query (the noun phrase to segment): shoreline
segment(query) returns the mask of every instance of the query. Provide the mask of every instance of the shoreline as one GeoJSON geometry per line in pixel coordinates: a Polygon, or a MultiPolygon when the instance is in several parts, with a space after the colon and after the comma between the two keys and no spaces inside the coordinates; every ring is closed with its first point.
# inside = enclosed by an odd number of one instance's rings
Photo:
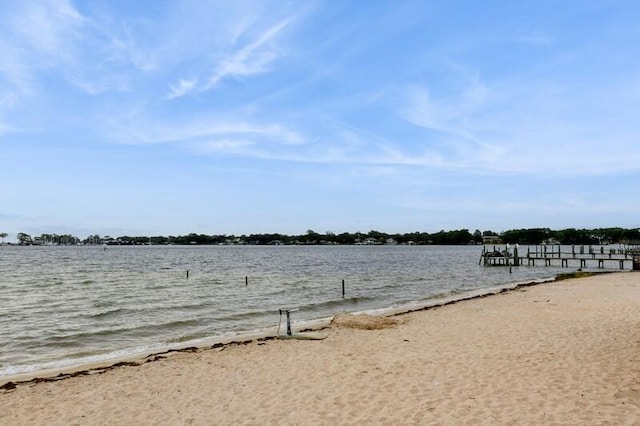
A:
{"type": "Polygon", "coordinates": [[[177,352],[132,368],[122,365],[98,374],[81,375],[52,382],[33,382],[0,391],[0,424],[137,424],[147,425],[200,424],[492,424],[634,425],[640,416],[640,273],[619,272],[522,286],[492,295],[387,317],[349,316],[337,317],[324,332],[329,336],[321,341],[268,339],[177,352]]]}
{"type": "MultiPolygon", "coordinates": [[[[270,248],[251,252],[250,257],[258,263],[249,271],[242,256],[209,257],[216,251],[187,251],[178,258],[172,252],[156,253],[147,265],[143,262],[148,254],[144,251],[123,251],[117,255],[100,253],[83,256],[50,250],[46,256],[38,250],[21,255],[25,264],[35,266],[14,276],[9,274],[4,284],[8,313],[0,321],[5,332],[4,350],[0,354],[0,382],[46,373],[75,370],[137,358],[171,349],[245,339],[244,334],[267,330],[265,334],[273,334],[278,321],[278,310],[284,307],[300,309],[291,316],[295,324],[316,318],[329,318],[338,313],[404,309],[404,304],[412,306],[442,296],[457,296],[477,289],[548,277],[573,269],[516,267],[512,275],[507,268],[477,268],[478,258],[477,247],[434,246],[401,249],[394,247],[363,251],[341,247],[320,253],[300,247],[299,252],[302,257],[295,261],[270,248]],[[340,279],[346,280],[346,296],[340,297],[340,279]],[[72,269],[69,274],[57,270],[56,265],[66,265],[72,269]],[[190,279],[177,272],[186,268],[192,271],[190,279]],[[96,268],[84,269],[88,259],[96,262],[96,268]],[[394,266],[384,263],[391,259],[400,262],[394,266]],[[208,262],[198,266],[199,255],[208,262]],[[447,263],[447,258],[459,261],[456,265],[447,263]],[[246,285],[249,274],[253,285],[246,285]],[[315,261],[305,261],[310,255],[315,261]],[[327,271],[323,265],[333,265],[327,271]]],[[[18,262],[18,258],[6,258],[4,264],[9,266],[18,262]]]]}
{"type": "MultiPolygon", "coordinates": [[[[178,353],[199,351],[213,349],[217,350],[222,347],[268,341],[279,338],[278,331],[282,327],[278,326],[260,330],[240,333],[229,336],[219,336],[188,341],[155,350],[141,351],[137,353],[94,361],[18,373],[0,377],[0,391],[14,389],[16,386],[33,383],[60,381],[69,378],[102,373],[123,366],[138,366],[144,363],[165,358],[178,353]]],[[[604,271],[600,272],[577,272],[562,274],[551,277],[525,281],[508,283],[476,290],[471,290],[451,295],[443,295],[416,302],[412,302],[401,305],[361,311],[355,313],[339,314],[329,317],[300,322],[296,328],[301,332],[323,330],[330,327],[332,321],[339,315],[371,315],[377,317],[392,317],[427,310],[516,290],[520,288],[552,282],[562,279],[591,276],[619,272],[604,271]]]]}

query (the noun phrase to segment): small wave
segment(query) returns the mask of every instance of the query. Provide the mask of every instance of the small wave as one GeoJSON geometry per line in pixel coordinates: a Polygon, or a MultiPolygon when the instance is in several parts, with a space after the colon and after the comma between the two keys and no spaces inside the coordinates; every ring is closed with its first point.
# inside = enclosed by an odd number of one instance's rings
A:
{"type": "Polygon", "coordinates": [[[63,349],[67,348],[72,349],[76,349],[78,346],[78,342],[74,335],[64,336],[66,335],[60,335],[58,336],[50,336],[44,339],[40,342],[38,344],[39,347],[45,347],[59,349],[63,349]]]}
{"type": "Polygon", "coordinates": [[[93,302],[93,307],[98,308],[106,308],[114,306],[114,301],[105,299],[99,299],[93,302]]]}
{"type": "Polygon", "coordinates": [[[199,325],[199,320],[195,319],[179,319],[172,321],[162,322],[134,327],[125,326],[96,329],[92,331],[81,331],[49,336],[45,340],[55,344],[57,346],[64,342],[70,346],[75,345],[92,344],[92,342],[101,341],[112,338],[128,340],[154,334],[158,330],[166,331],[191,327],[199,325]]]}
{"type": "Polygon", "coordinates": [[[166,343],[170,345],[188,342],[192,342],[207,338],[211,338],[208,333],[202,332],[203,333],[188,334],[178,337],[171,338],[166,340],[166,343]]]}
{"type": "Polygon", "coordinates": [[[89,365],[96,363],[127,358],[135,355],[149,353],[167,347],[166,344],[160,343],[113,351],[111,352],[79,357],[71,357],[58,360],[25,365],[11,364],[0,366],[0,377],[8,377],[15,375],[47,370],[68,368],[72,366],[89,365]]]}
{"type": "Polygon", "coordinates": [[[161,329],[181,328],[186,327],[195,326],[199,324],[199,320],[195,319],[184,319],[182,320],[177,320],[165,323],[158,325],[154,325],[153,328],[158,327],[163,328],[161,329]]]}
{"type": "Polygon", "coordinates": [[[203,280],[202,279],[202,284],[209,285],[221,285],[226,284],[229,282],[227,281],[216,278],[208,278],[203,280]]]}
{"type": "Polygon", "coordinates": [[[203,302],[201,303],[174,305],[166,307],[167,310],[172,311],[196,311],[201,310],[205,308],[209,308],[212,304],[209,302],[203,302]]]}
{"type": "Polygon", "coordinates": [[[90,315],[90,318],[95,319],[103,319],[112,317],[121,314],[125,312],[125,309],[119,308],[109,310],[100,312],[90,315]]]}
{"type": "Polygon", "coordinates": [[[299,310],[320,311],[331,311],[339,307],[351,306],[370,301],[377,299],[375,297],[361,296],[356,296],[352,297],[337,299],[329,300],[323,302],[311,303],[298,306],[299,310]]]}
{"type": "Polygon", "coordinates": [[[256,310],[252,311],[242,312],[231,314],[221,317],[216,318],[217,321],[226,322],[232,322],[230,323],[240,322],[249,319],[254,319],[263,317],[270,312],[263,310],[256,310]]]}

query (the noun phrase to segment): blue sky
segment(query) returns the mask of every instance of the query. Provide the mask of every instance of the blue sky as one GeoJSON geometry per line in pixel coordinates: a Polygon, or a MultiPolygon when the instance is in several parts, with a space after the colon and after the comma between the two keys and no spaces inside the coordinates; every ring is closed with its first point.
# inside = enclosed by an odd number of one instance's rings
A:
{"type": "Polygon", "coordinates": [[[432,232],[462,228],[501,231],[515,228],[640,227],[640,146],[637,141],[640,124],[640,3],[633,1],[296,1],[36,1],[2,1],[0,8],[0,232],[48,233],[139,235],[223,234],[333,232],[432,232]]]}

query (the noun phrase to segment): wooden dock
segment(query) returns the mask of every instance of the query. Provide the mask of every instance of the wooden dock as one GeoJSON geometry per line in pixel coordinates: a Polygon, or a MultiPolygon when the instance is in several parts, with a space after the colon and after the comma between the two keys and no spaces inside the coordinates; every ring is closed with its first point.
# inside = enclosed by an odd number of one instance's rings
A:
{"type": "Polygon", "coordinates": [[[493,250],[484,245],[479,264],[486,266],[535,266],[539,265],[550,266],[586,268],[596,268],[600,269],[611,268],[622,270],[640,270],[640,246],[620,246],[616,248],[605,248],[605,246],[562,246],[558,244],[545,244],[533,246],[526,246],[526,255],[522,246],[506,244],[502,246],[493,246],[493,250]]]}

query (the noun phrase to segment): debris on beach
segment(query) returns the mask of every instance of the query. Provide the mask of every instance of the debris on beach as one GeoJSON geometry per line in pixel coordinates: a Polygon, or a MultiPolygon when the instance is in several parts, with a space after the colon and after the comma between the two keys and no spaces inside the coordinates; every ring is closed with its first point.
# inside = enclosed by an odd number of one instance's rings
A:
{"type": "Polygon", "coordinates": [[[397,325],[401,323],[401,321],[397,319],[388,317],[367,315],[365,314],[358,315],[340,314],[335,316],[331,322],[331,325],[343,328],[347,328],[367,330],[378,330],[395,327],[397,325]]]}

